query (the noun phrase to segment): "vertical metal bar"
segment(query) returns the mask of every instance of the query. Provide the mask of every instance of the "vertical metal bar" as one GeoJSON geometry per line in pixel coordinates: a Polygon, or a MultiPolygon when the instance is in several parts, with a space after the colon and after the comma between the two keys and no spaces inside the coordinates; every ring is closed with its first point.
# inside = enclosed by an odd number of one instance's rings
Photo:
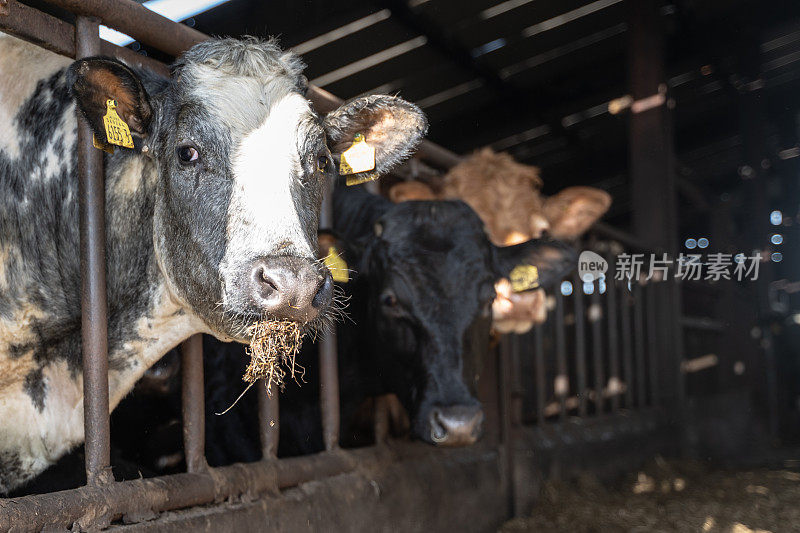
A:
{"type": "Polygon", "coordinates": [[[585,311],[583,302],[582,281],[576,274],[573,280],[574,287],[573,292],[575,323],[575,340],[577,392],[579,401],[578,408],[578,413],[580,417],[586,417],[587,413],[587,386],[586,363],[586,350],[585,311]]]}
{"type": "Polygon", "coordinates": [[[509,335],[505,335],[500,341],[499,373],[500,379],[498,384],[501,416],[501,435],[504,459],[503,463],[504,477],[506,483],[508,500],[508,511],[511,516],[515,516],[515,507],[513,470],[513,433],[511,409],[511,393],[512,381],[511,370],[512,344],[509,335]]]}
{"type": "Polygon", "coordinates": [[[606,280],[607,305],[608,321],[607,319],[608,336],[609,358],[609,376],[608,385],[610,396],[611,410],[615,413],[619,411],[620,399],[619,389],[620,383],[619,360],[619,351],[617,313],[617,293],[615,284],[613,279],[606,280]]]}
{"type": "MultiPolygon", "coordinates": [[[[107,309],[105,240],[105,196],[102,152],[92,147],[92,130],[78,112],[79,229],[80,233],[82,340],[84,391],[84,422],[87,484],[98,484],[113,481],[110,463],[110,444],[108,368],[107,309]]],[[[98,21],[84,17],[77,17],[75,28],[76,54],[78,58],[86,57],[98,54],[100,49],[98,21]]]]}
{"type": "Polygon", "coordinates": [[[569,377],[567,368],[564,314],[564,298],[560,291],[556,289],[555,294],[556,305],[555,322],[556,358],[557,370],[554,382],[554,392],[559,401],[560,407],[560,417],[563,421],[567,417],[566,399],[569,393],[569,377]]]}
{"type": "Polygon", "coordinates": [[[262,449],[262,459],[272,459],[277,458],[280,425],[279,416],[279,393],[276,389],[271,397],[266,394],[266,381],[262,378],[257,382],[258,405],[260,438],[262,449]]]}
{"type": "MultiPolygon", "coordinates": [[[[647,239],[652,245],[675,257],[678,250],[678,199],[676,179],[672,112],[668,100],[664,54],[665,32],[660,0],[628,0],[629,22],[629,76],[631,96],[636,100],[659,94],[660,104],[639,112],[631,113],[629,121],[629,170],[632,200],[632,225],[638,236],[647,239]]],[[[658,283],[647,290],[655,294],[656,305],[653,325],[657,337],[652,361],[656,366],[655,374],[658,403],[674,421],[682,416],[679,332],[678,316],[674,311],[680,308],[679,293],[671,289],[669,284],[658,283]]]]}
{"type": "MultiPolygon", "coordinates": [[[[338,367],[337,340],[335,326],[322,334],[319,344],[320,366],[320,394],[323,434],[323,440],[327,451],[339,447],[340,417],[338,367]]],[[[331,229],[333,225],[333,182],[328,182],[324,193],[321,212],[320,225],[322,229],[331,229]]]]}
{"type": "Polygon", "coordinates": [[[519,334],[506,335],[507,340],[511,343],[510,360],[510,382],[507,384],[510,388],[511,402],[510,407],[512,424],[516,426],[523,424],[523,404],[524,390],[521,381],[521,357],[523,336],[519,334]]]}
{"type": "Polygon", "coordinates": [[[648,358],[647,365],[649,369],[650,399],[650,405],[654,406],[658,404],[658,344],[656,336],[656,299],[659,293],[652,282],[646,286],[644,291],[645,295],[646,315],[647,341],[647,354],[648,358]]]}
{"type": "Polygon", "coordinates": [[[545,365],[543,339],[543,327],[541,323],[534,326],[534,354],[535,360],[536,404],[537,422],[542,425],[546,423],[545,417],[546,387],[545,365]]]}
{"type": "Polygon", "coordinates": [[[590,298],[591,304],[589,312],[589,318],[591,322],[592,336],[592,352],[594,379],[595,411],[599,416],[604,410],[604,400],[603,396],[605,379],[604,380],[603,355],[603,342],[601,322],[603,315],[599,292],[599,288],[596,286],[590,298]]]}
{"type": "Polygon", "coordinates": [[[332,450],[338,447],[339,439],[340,421],[339,398],[338,369],[336,343],[336,333],[332,330],[321,338],[319,347],[320,357],[320,381],[321,405],[323,432],[323,439],[327,450],[332,450]]]}
{"type": "Polygon", "coordinates": [[[182,343],[181,349],[182,363],[181,367],[182,377],[182,405],[184,449],[187,471],[191,473],[203,471],[207,468],[204,451],[205,439],[205,414],[203,352],[202,334],[195,334],[182,343]]]}
{"type": "Polygon", "coordinates": [[[636,377],[636,386],[637,392],[636,405],[641,408],[646,405],[646,381],[645,358],[645,348],[644,311],[643,292],[640,284],[637,279],[633,287],[634,303],[633,307],[634,317],[634,329],[636,377]]]}
{"type": "Polygon", "coordinates": [[[631,295],[628,289],[624,285],[620,292],[620,306],[622,335],[623,369],[625,384],[625,407],[629,409],[633,408],[634,389],[632,343],[633,342],[631,330],[631,307],[630,303],[631,295]]]}

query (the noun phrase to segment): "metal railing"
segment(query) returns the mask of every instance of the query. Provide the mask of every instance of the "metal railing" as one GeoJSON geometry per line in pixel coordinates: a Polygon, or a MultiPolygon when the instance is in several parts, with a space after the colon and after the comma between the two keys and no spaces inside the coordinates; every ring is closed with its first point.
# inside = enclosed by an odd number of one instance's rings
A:
{"type": "MultiPolygon", "coordinates": [[[[148,519],[161,512],[223,501],[241,496],[272,493],[304,482],[354,470],[358,466],[382,460],[387,452],[379,447],[344,451],[338,449],[340,425],[336,342],[335,331],[321,338],[320,355],[321,410],[325,452],[316,455],[276,460],[280,424],[278,395],[259,394],[259,429],[263,461],[244,465],[238,464],[211,469],[206,462],[204,448],[203,353],[199,334],[182,344],[182,401],[184,448],[187,472],[154,478],[115,482],[110,467],[106,288],[105,275],[104,183],[101,153],[92,146],[90,129],[80,118],[79,145],[80,215],[85,438],[87,486],[60,492],[0,500],[0,530],[63,527],[100,528],[120,518],[127,523],[148,519]]],[[[645,359],[653,357],[650,328],[655,328],[654,300],[641,298],[642,287],[635,285],[633,297],[608,297],[608,318],[615,326],[605,332],[614,347],[605,366],[602,322],[585,318],[586,303],[578,281],[569,305],[559,293],[551,322],[555,325],[555,377],[560,376],[555,415],[563,420],[573,410],[583,418],[591,413],[590,379],[597,395],[604,390],[606,372],[617,375],[621,370],[629,387],[623,397],[611,396],[608,407],[612,413],[624,406],[644,406],[656,396],[654,376],[645,379],[645,359]],[[567,356],[569,338],[564,319],[571,308],[574,315],[574,362],[567,356]],[[577,403],[573,408],[568,391],[575,388],[577,403]],[[615,330],[619,318],[622,338],[615,330]],[[621,352],[615,348],[621,339],[621,352]]],[[[98,39],[98,23],[102,23],[174,57],[208,36],[169,20],[130,0],[47,0],[52,5],[77,15],[73,25],[12,0],[0,0],[0,29],[62,55],[77,58],[100,54],[114,56],[132,65],[168,75],[167,65],[98,39]]],[[[486,418],[495,420],[498,435],[506,450],[505,477],[510,480],[514,425],[522,418],[520,387],[512,386],[516,377],[512,365],[519,357],[521,339],[510,337],[511,349],[502,349],[497,371],[487,389],[501,409],[490,408],[486,418]]],[[[539,325],[531,336],[535,384],[534,418],[544,425],[549,415],[548,365],[544,326],[539,325]]],[[[425,140],[415,156],[443,170],[460,162],[458,155],[425,140]]],[[[337,107],[342,101],[324,90],[311,86],[307,96],[322,114],[337,107]]],[[[326,192],[321,215],[321,227],[330,227],[333,217],[330,191],[326,192]]],[[[594,401],[594,415],[607,411],[605,400],[594,401]]],[[[602,305],[596,291],[589,299],[589,308],[602,305]]],[[[636,240],[621,233],[615,236],[636,240]]]]}
{"type": "Polygon", "coordinates": [[[586,284],[576,272],[565,278],[565,291],[556,286],[552,291],[547,320],[526,334],[508,336],[504,341],[509,347],[510,359],[517,381],[515,388],[518,399],[511,415],[522,425],[546,426],[568,420],[579,421],[622,414],[645,413],[655,415],[662,407],[663,399],[658,388],[662,379],[659,362],[668,357],[676,368],[680,365],[679,353],[667,353],[659,349],[658,338],[667,334],[666,325],[659,322],[658,313],[666,304],[661,293],[667,283],[656,278],[647,281],[648,264],[644,263],[641,278],[630,280],[615,280],[615,256],[624,250],[645,255],[652,252],[634,237],[613,228],[598,224],[582,249],[595,251],[605,258],[610,267],[603,280],[586,284]]]}
{"type": "Polygon", "coordinates": [[[565,295],[556,288],[553,295],[554,307],[545,324],[537,325],[530,334],[520,336],[520,357],[528,357],[529,361],[520,361],[519,366],[526,367],[521,376],[530,378],[522,383],[526,394],[523,421],[545,424],[554,419],[563,420],[570,416],[584,418],[618,413],[622,410],[640,410],[656,406],[654,369],[656,354],[651,313],[647,311],[656,305],[650,284],[632,283],[630,288],[614,280],[613,275],[605,281],[602,293],[598,282],[590,284],[589,295],[584,291],[585,283],[575,275],[570,280],[572,293],[565,295]],[[545,337],[552,339],[553,343],[545,348],[545,337]]]}
{"type": "MultiPolygon", "coordinates": [[[[263,462],[210,469],[205,460],[202,340],[197,334],[182,344],[182,402],[184,449],[188,472],[157,478],[115,482],[111,470],[108,383],[107,305],[105,271],[105,220],[103,159],[101,152],[93,147],[91,130],[79,115],[78,159],[80,228],[81,288],[84,395],[84,419],[87,486],[65,491],[0,500],[0,531],[14,528],[36,530],[53,526],[90,528],[102,527],[120,518],[127,522],[151,518],[155,513],[221,501],[244,494],[272,492],[308,481],[346,472],[381,455],[377,450],[338,451],[339,431],[339,394],[335,332],[324,335],[320,345],[322,425],[326,452],[317,455],[276,461],[279,429],[278,396],[259,395],[259,423],[263,462]]],[[[210,37],[165,18],[130,0],[51,0],[47,3],[76,15],[74,25],[13,0],[0,0],[0,29],[56,53],[76,59],[96,55],[113,56],[133,66],[169,76],[167,65],[99,39],[99,23],[127,34],[145,44],[173,56],[210,37]]],[[[415,156],[436,167],[447,168],[460,161],[454,153],[424,140],[415,156]]],[[[343,101],[318,87],[310,86],[308,96],[320,114],[336,108],[343,101]]],[[[324,199],[321,226],[330,228],[333,217],[330,190],[324,199]]]]}

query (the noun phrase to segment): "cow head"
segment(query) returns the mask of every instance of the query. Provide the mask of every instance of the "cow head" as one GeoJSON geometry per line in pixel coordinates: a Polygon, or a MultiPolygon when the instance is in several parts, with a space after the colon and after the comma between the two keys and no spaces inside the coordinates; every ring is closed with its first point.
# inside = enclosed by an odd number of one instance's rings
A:
{"type": "Polygon", "coordinates": [[[315,260],[318,222],[324,183],[336,172],[340,154],[359,132],[376,148],[376,174],[383,173],[409,154],[426,130],[426,120],[417,108],[395,97],[358,98],[323,117],[316,115],[305,96],[306,84],[301,61],[291,53],[281,51],[273,41],[251,39],[213,39],[194,46],[173,65],[171,80],[154,80],[110,58],[89,58],[75,62],[70,69],[70,86],[79,107],[98,138],[105,138],[103,119],[108,98],[116,100],[118,115],[130,126],[136,147],[113,156],[111,164],[127,164],[134,156],[151,168],[154,247],[158,266],[171,295],[203,319],[211,332],[224,339],[243,340],[247,326],[264,317],[286,319],[313,325],[322,320],[331,301],[332,285],[330,274],[315,260]]]}
{"type": "MultiPolygon", "coordinates": [[[[558,239],[570,240],[578,238],[607,211],[611,203],[611,196],[603,190],[590,187],[569,187],[548,198],[541,193],[542,182],[538,167],[521,164],[505,153],[497,153],[485,147],[451,169],[444,178],[441,190],[436,192],[426,184],[415,182],[399,183],[392,188],[389,195],[393,201],[423,200],[457,198],[469,204],[483,220],[486,231],[493,243],[499,246],[513,245],[548,234],[558,239]]],[[[546,317],[545,296],[542,290],[514,293],[508,280],[501,280],[496,287],[497,297],[493,306],[493,327],[499,333],[515,332],[523,333],[531,328],[533,324],[545,322],[546,317]]]]}
{"type": "MultiPolygon", "coordinates": [[[[361,329],[373,344],[365,350],[373,359],[384,391],[396,393],[410,414],[414,433],[425,441],[441,445],[461,445],[473,443],[479,435],[483,416],[480,405],[473,395],[474,379],[481,362],[465,359],[465,354],[483,352],[470,345],[477,327],[489,332],[492,302],[495,296],[494,283],[520,264],[537,265],[542,286],[552,283],[574,266],[575,253],[563,244],[550,240],[533,240],[511,247],[496,247],[487,239],[480,218],[464,203],[457,200],[395,203],[384,202],[381,209],[358,209],[356,201],[350,204],[361,213],[370,212],[373,223],[357,266],[360,297],[369,302],[361,329]]],[[[339,211],[336,217],[348,215],[339,211]]]]}

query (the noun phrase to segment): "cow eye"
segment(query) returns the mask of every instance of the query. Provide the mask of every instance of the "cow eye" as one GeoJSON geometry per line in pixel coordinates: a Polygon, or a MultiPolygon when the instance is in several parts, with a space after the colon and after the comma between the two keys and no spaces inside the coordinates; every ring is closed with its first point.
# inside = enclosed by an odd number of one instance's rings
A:
{"type": "Polygon", "coordinates": [[[192,163],[198,160],[199,156],[199,152],[194,146],[188,145],[184,145],[177,148],[177,155],[181,163],[186,164],[192,163]]]}
{"type": "Polygon", "coordinates": [[[326,172],[330,165],[330,158],[325,154],[320,154],[317,158],[316,162],[317,168],[320,172],[326,172]]]}
{"type": "Polygon", "coordinates": [[[394,308],[397,304],[397,299],[394,293],[390,291],[387,291],[382,294],[380,298],[381,304],[385,307],[394,308]]]}

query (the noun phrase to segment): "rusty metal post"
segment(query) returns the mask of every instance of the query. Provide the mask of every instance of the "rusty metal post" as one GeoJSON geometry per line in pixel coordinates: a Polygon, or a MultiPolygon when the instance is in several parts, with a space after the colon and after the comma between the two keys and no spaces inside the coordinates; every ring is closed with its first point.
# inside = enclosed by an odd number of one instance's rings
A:
{"type": "MultiPolygon", "coordinates": [[[[332,327],[322,335],[319,343],[320,385],[320,394],[323,434],[323,439],[326,450],[332,450],[339,447],[340,417],[338,369],[337,339],[335,327],[332,327]]],[[[328,182],[324,194],[320,218],[320,228],[330,230],[333,226],[333,182],[328,182]]]]}
{"type": "Polygon", "coordinates": [[[646,392],[645,349],[644,309],[643,294],[642,287],[637,279],[633,286],[634,310],[634,335],[636,375],[636,404],[640,409],[645,407],[647,403],[646,392]]]}
{"type": "Polygon", "coordinates": [[[543,337],[544,333],[542,324],[536,324],[534,327],[534,353],[535,375],[536,418],[538,424],[542,425],[546,423],[545,412],[545,408],[547,388],[544,347],[543,337]]]}
{"type": "MultiPolygon", "coordinates": [[[[626,291],[624,284],[620,292],[620,312],[622,331],[623,372],[625,384],[625,408],[632,409],[634,400],[633,353],[632,343],[633,344],[631,328],[631,295],[630,291],[626,291]]],[[[612,279],[611,283],[615,283],[612,279]]]]}
{"type": "MultiPolygon", "coordinates": [[[[620,389],[619,352],[617,313],[617,290],[614,279],[606,279],[607,328],[608,334],[609,360],[609,367],[608,386],[612,413],[617,413],[620,405],[620,389]]],[[[606,257],[610,264],[614,264],[613,257],[606,257]]]]}
{"type": "Polygon", "coordinates": [[[499,378],[497,385],[499,389],[499,402],[501,425],[501,435],[504,479],[507,492],[508,506],[508,512],[511,517],[516,516],[514,486],[514,450],[513,441],[515,433],[512,422],[512,389],[513,378],[512,373],[512,342],[508,333],[500,341],[498,362],[499,368],[498,374],[499,378]]]}
{"type": "Polygon", "coordinates": [[[559,416],[562,421],[566,419],[567,415],[567,409],[566,400],[569,394],[569,377],[567,365],[565,325],[564,314],[564,297],[558,288],[555,293],[556,308],[555,313],[555,335],[556,357],[556,374],[554,384],[554,391],[559,403],[559,416]]]}
{"type": "MultiPolygon", "coordinates": [[[[84,388],[84,423],[87,484],[94,485],[113,481],[110,463],[110,445],[107,316],[105,237],[105,196],[102,152],[93,147],[91,129],[78,112],[79,231],[80,235],[82,348],[84,388]]],[[[84,17],[77,17],[75,27],[76,57],[81,58],[98,54],[100,47],[98,21],[84,17]]]]}
{"type": "Polygon", "coordinates": [[[656,307],[657,289],[654,283],[650,283],[644,288],[645,298],[647,342],[647,351],[648,373],[650,388],[650,405],[655,406],[660,405],[658,374],[658,349],[656,307]]]}
{"type": "MultiPolygon", "coordinates": [[[[605,378],[603,350],[603,342],[601,321],[603,316],[601,301],[599,295],[599,287],[595,287],[590,299],[589,318],[591,322],[592,340],[592,361],[594,376],[594,386],[595,414],[602,414],[604,410],[604,392],[605,378]]],[[[579,290],[583,290],[582,286],[579,290]]]]}
{"type": "MultiPolygon", "coordinates": [[[[664,55],[665,37],[664,19],[660,13],[661,3],[657,0],[627,0],[629,15],[629,72],[630,94],[637,101],[653,97],[661,102],[658,106],[632,111],[629,120],[629,169],[632,203],[632,223],[637,235],[674,258],[678,251],[678,205],[672,119],[667,89],[664,55]]],[[[655,316],[655,358],[658,399],[670,422],[681,427],[683,415],[683,388],[680,367],[681,359],[680,294],[673,280],[652,285],[649,290],[656,301],[655,316]]]]}
{"type": "Polygon", "coordinates": [[[326,450],[332,450],[338,448],[340,425],[339,396],[338,369],[336,337],[335,330],[324,334],[320,340],[319,348],[320,358],[320,387],[323,436],[326,450]]]}
{"type": "Polygon", "coordinates": [[[280,425],[279,416],[279,391],[277,390],[269,397],[266,391],[266,382],[262,377],[256,385],[258,397],[258,409],[260,436],[263,459],[273,459],[277,458],[280,425]]]}
{"type": "Polygon", "coordinates": [[[182,375],[182,405],[184,449],[187,471],[193,473],[204,471],[207,467],[204,450],[205,436],[204,371],[203,366],[203,349],[202,334],[196,334],[184,341],[181,347],[182,363],[181,367],[182,375]]]}

